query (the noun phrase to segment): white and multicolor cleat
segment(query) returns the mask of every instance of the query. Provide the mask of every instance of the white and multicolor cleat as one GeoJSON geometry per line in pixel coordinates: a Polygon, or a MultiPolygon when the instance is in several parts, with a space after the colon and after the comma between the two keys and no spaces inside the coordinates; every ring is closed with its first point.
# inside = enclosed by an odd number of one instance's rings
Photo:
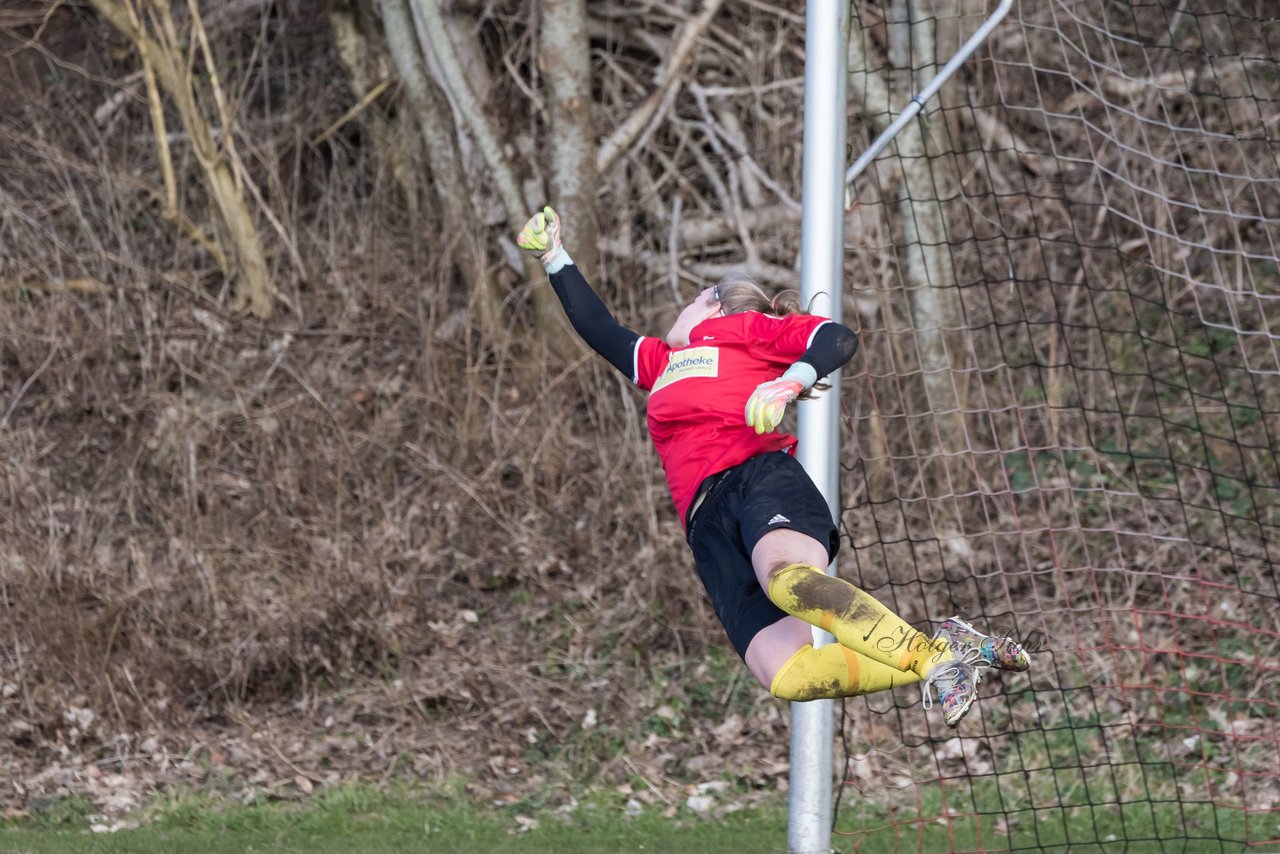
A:
{"type": "Polygon", "coordinates": [[[948,727],[955,727],[968,712],[977,698],[977,687],[981,679],[981,667],[986,666],[977,659],[977,654],[970,651],[963,656],[934,665],[929,671],[922,684],[924,695],[924,706],[926,710],[932,708],[933,703],[930,691],[935,690],[942,706],[943,720],[948,727]]]}
{"type": "Polygon", "coordinates": [[[962,658],[965,650],[976,650],[980,666],[990,666],[1000,670],[1023,672],[1029,669],[1031,664],[1030,656],[1021,644],[1009,637],[995,637],[982,633],[960,618],[954,616],[943,621],[935,638],[945,640],[957,658],[962,658]]]}

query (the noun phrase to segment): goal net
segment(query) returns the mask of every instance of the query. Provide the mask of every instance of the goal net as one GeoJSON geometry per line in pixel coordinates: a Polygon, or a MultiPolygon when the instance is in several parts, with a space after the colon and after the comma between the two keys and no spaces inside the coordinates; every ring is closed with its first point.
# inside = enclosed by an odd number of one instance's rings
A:
{"type": "MultiPolygon", "coordinates": [[[[861,330],[861,367],[845,376],[841,572],[921,627],[953,613],[1028,640],[1036,654],[1030,674],[986,674],[975,710],[953,731],[919,710],[912,688],[845,701],[835,831],[839,850],[1023,850],[1228,851],[1280,845],[1280,264],[1280,7],[1267,1],[1024,0],[896,143],[851,187],[846,242],[846,319],[861,330]]],[[[973,0],[855,4],[850,54],[851,149],[856,155],[990,10],[973,0]]]]}

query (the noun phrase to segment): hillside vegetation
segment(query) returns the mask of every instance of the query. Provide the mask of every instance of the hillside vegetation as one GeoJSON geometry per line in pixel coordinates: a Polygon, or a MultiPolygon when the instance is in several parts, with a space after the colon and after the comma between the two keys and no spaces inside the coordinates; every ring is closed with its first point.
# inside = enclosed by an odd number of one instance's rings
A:
{"type": "MultiPolygon", "coordinates": [[[[643,424],[644,396],[573,339],[540,272],[514,249],[515,228],[548,201],[566,217],[568,246],[623,323],[661,334],[681,304],[728,270],[745,269],[770,286],[799,285],[803,3],[592,3],[584,19],[567,3],[334,0],[325,7],[286,0],[167,5],[156,0],[93,0],[81,4],[9,3],[0,16],[0,566],[0,732],[14,810],[75,791],[124,810],[150,785],[184,784],[292,797],[341,779],[466,781],[472,794],[501,802],[569,803],[578,782],[599,782],[661,810],[725,777],[739,798],[771,797],[786,775],[787,714],[736,661],[703,597],[643,424]],[[388,23],[416,10],[418,39],[388,23]]],[[[1054,642],[1090,641],[1057,664],[1089,685],[1149,683],[1149,649],[1220,649],[1213,625],[1149,618],[1147,648],[1128,637],[1136,607],[1168,616],[1182,595],[1218,618],[1270,627],[1241,654],[1274,661],[1280,464],[1275,456],[1275,235],[1280,195],[1247,179],[1275,169],[1276,66],[1196,56],[1274,57],[1277,29],[1213,15],[1173,22],[1156,5],[1113,27],[1165,63],[1127,78],[1079,63],[1059,42],[1087,53],[1101,37],[1024,3],[885,160],[854,186],[846,236],[846,321],[862,333],[862,353],[844,377],[844,571],[921,623],[961,610],[1054,642]],[[1145,116],[1253,141],[1203,148],[1159,138],[1145,116]],[[1225,296],[1187,285],[1201,279],[1236,283],[1225,296]],[[1119,572],[1157,565],[1170,577],[1119,572]]],[[[856,156],[929,71],[882,9],[857,4],[851,53],[849,150],[856,156]]],[[[907,35],[945,59],[981,18],[982,4],[933,2],[907,35]]],[[[1076,713],[1067,699],[1043,714],[1023,703],[1007,719],[1047,726],[1076,713]]],[[[924,729],[887,716],[867,722],[867,733],[924,729]]],[[[1159,692],[1118,694],[1130,709],[1159,692]]]]}

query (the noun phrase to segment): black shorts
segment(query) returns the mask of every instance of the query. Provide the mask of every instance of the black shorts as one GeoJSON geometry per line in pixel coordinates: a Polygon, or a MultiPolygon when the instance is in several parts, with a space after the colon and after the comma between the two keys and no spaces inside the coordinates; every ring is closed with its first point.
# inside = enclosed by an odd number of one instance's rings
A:
{"type": "Polygon", "coordinates": [[[788,616],[768,599],[755,574],[750,557],[755,544],[769,531],[782,528],[804,533],[826,545],[829,561],[835,558],[839,548],[838,532],[825,499],[797,460],[786,452],[767,452],[705,480],[706,496],[696,509],[687,531],[687,540],[693,552],[698,574],[735,650],[743,657],[756,633],[788,616]]]}

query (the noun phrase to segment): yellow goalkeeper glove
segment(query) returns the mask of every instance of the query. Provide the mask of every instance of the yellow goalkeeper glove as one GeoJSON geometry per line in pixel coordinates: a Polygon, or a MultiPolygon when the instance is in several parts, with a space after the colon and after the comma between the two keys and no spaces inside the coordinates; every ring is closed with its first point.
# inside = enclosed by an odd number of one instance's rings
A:
{"type": "Polygon", "coordinates": [[[745,419],[747,424],[755,429],[757,434],[772,432],[782,420],[787,405],[817,381],[816,370],[806,362],[796,362],[778,379],[760,384],[748,399],[745,409],[745,419]]]}
{"type": "Polygon", "coordinates": [[[517,237],[517,245],[521,248],[535,253],[549,273],[556,272],[570,260],[562,245],[561,236],[561,220],[551,206],[545,206],[542,211],[535,214],[529,219],[517,237]]]}

